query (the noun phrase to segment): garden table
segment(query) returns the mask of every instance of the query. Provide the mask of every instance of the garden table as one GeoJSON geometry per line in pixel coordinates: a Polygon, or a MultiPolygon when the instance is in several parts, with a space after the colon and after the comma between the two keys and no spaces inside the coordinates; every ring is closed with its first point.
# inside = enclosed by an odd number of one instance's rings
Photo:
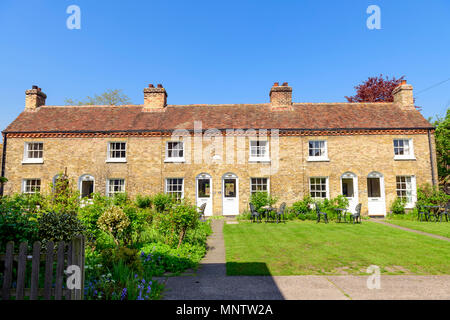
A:
{"type": "Polygon", "coordinates": [[[335,211],[336,209],[338,221],[340,223],[341,221],[342,215],[345,223],[347,222],[346,219],[347,209],[345,208],[336,208],[335,211]]]}
{"type": "Polygon", "coordinates": [[[269,218],[271,218],[270,213],[272,212],[276,212],[276,208],[275,208],[271,206],[267,205],[268,206],[264,206],[260,208],[264,209],[265,213],[266,223],[269,222],[269,218]]]}

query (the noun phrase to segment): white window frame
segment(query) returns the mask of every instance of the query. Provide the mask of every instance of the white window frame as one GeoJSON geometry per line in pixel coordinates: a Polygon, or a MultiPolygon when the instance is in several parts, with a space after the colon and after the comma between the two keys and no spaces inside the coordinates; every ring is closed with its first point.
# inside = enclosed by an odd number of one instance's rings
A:
{"type": "Polygon", "coordinates": [[[394,160],[415,160],[414,152],[413,139],[411,138],[394,138],[393,141],[394,160]],[[400,155],[396,155],[395,153],[395,149],[399,147],[395,147],[395,141],[400,141],[400,140],[404,141],[408,141],[409,154],[400,155]]]}
{"type": "Polygon", "coordinates": [[[123,141],[109,141],[107,145],[107,157],[106,162],[120,163],[124,163],[127,162],[127,142],[123,141]],[[113,144],[114,143],[124,143],[125,145],[125,158],[119,158],[111,157],[111,144],[113,144]]]}
{"type": "Polygon", "coordinates": [[[261,140],[255,139],[253,140],[249,140],[249,162],[270,162],[270,145],[268,140],[261,140]],[[262,146],[252,146],[253,143],[258,143],[260,142],[265,142],[265,144],[264,148],[265,152],[263,155],[259,156],[252,155],[252,150],[255,148],[260,148],[260,150],[262,146]]]}
{"type": "Polygon", "coordinates": [[[307,151],[308,149],[308,160],[306,161],[329,161],[328,154],[328,144],[327,140],[308,140],[307,151]],[[323,142],[324,144],[324,154],[323,154],[319,156],[310,156],[310,144],[311,142],[315,143],[316,142],[323,142]]]}
{"type": "Polygon", "coordinates": [[[22,193],[27,194],[36,194],[41,192],[42,188],[42,180],[39,178],[27,178],[22,180],[22,193]],[[39,192],[27,192],[27,182],[30,181],[34,181],[32,180],[39,181],[39,192]]]}
{"type": "Polygon", "coordinates": [[[397,178],[401,178],[401,177],[410,179],[411,191],[411,201],[405,203],[405,208],[406,208],[410,209],[414,207],[417,200],[416,177],[413,175],[396,175],[395,184],[396,195],[399,199],[398,192],[399,190],[403,190],[408,191],[408,189],[398,189],[397,186],[397,178]]]}
{"type": "Polygon", "coordinates": [[[253,191],[253,185],[252,180],[255,179],[266,179],[267,181],[267,193],[270,194],[270,178],[266,177],[251,177],[250,180],[250,196],[254,193],[255,193],[261,190],[259,190],[253,191]]]}
{"type": "Polygon", "coordinates": [[[184,197],[184,178],[174,177],[167,177],[169,178],[165,178],[165,193],[171,195],[169,194],[174,194],[177,192],[170,191],[168,190],[169,184],[169,180],[178,179],[176,180],[181,180],[181,196],[179,200],[183,199],[184,197]]]}
{"type": "Polygon", "coordinates": [[[43,160],[44,156],[44,143],[39,141],[34,141],[30,142],[25,142],[24,147],[23,161],[21,162],[24,164],[41,164],[45,161],[43,160]],[[28,154],[29,150],[29,146],[32,144],[42,144],[42,158],[29,158],[28,154]]]}
{"type": "Polygon", "coordinates": [[[185,162],[185,155],[186,151],[185,149],[185,145],[184,141],[166,141],[165,148],[165,161],[163,162],[185,162]],[[174,157],[169,157],[169,143],[181,143],[182,147],[183,156],[181,158],[180,156],[174,157]]]}
{"type": "MultiPolygon", "coordinates": [[[[329,199],[330,192],[329,187],[329,177],[321,176],[312,176],[308,178],[309,190],[309,195],[314,199],[329,199]],[[311,189],[311,179],[325,179],[326,190],[326,196],[325,198],[321,197],[312,197],[311,194],[312,190],[311,189]]],[[[316,189],[314,192],[318,192],[316,189]]],[[[323,191],[318,191],[321,192],[323,191]]]]}
{"type": "Polygon", "coordinates": [[[126,191],[126,183],[125,179],[121,178],[109,178],[107,179],[106,192],[106,196],[111,197],[117,195],[115,194],[125,193],[126,191]],[[123,191],[115,192],[116,191],[112,192],[110,191],[111,183],[111,181],[117,181],[122,180],[123,182],[123,191]]]}

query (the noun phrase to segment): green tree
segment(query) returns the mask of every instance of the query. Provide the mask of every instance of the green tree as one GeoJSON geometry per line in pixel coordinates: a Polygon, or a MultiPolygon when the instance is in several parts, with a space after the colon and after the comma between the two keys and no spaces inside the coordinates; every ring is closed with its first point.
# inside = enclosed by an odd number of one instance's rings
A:
{"type": "Polygon", "coordinates": [[[127,95],[123,93],[121,89],[108,89],[100,95],[95,94],[94,97],[87,96],[84,100],[75,100],[68,98],[65,99],[65,105],[126,105],[131,104],[131,100],[127,95]]]}
{"type": "Polygon", "coordinates": [[[449,154],[450,146],[450,108],[447,109],[445,118],[437,117],[433,124],[436,128],[435,134],[436,148],[436,154],[438,167],[438,171],[439,183],[445,187],[448,192],[449,177],[450,175],[450,152],[449,154]]]}

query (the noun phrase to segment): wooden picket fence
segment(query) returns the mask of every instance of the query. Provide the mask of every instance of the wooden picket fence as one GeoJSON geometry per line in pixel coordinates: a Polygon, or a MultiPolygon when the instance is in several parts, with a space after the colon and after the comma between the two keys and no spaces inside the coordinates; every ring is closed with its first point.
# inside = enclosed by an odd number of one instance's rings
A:
{"type": "Polygon", "coordinates": [[[56,300],[82,300],[84,288],[84,265],[85,261],[84,252],[84,237],[80,236],[67,243],[63,241],[57,243],[57,247],[54,246],[54,242],[49,241],[43,251],[40,241],[34,242],[32,249],[32,255],[28,255],[28,243],[24,242],[20,243],[18,253],[14,252],[14,242],[8,242],[6,245],[6,252],[0,254],[0,263],[4,262],[2,294],[2,300],[10,300],[13,296],[17,300],[22,300],[27,298],[30,300],[40,300],[38,299],[50,300],[53,298],[56,300]],[[65,281],[66,277],[64,271],[71,265],[79,266],[81,273],[81,289],[68,290],[65,281]],[[44,286],[40,288],[39,279],[41,261],[45,261],[44,286]],[[26,274],[27,262],[31,260],[31,279],[27,279],[26,274]],[[17,279],[15,288],[12,287],[13,279],[13,270],[17,270],[17,279]],[[56,269],[54,273],[54,265],[56,261],[56,269]],[[26,284],[30,284],[29,288],[26,284]]]}

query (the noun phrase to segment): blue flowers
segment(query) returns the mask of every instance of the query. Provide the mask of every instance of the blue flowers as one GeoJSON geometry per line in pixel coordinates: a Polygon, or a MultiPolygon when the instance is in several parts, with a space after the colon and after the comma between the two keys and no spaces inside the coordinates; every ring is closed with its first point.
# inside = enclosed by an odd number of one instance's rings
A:
{"type": "Polygon", "coordinates": [[[121,296],[121,300],[124,300],[127,295],[127,288],[124,288],[122,291],[121,296]]]}

